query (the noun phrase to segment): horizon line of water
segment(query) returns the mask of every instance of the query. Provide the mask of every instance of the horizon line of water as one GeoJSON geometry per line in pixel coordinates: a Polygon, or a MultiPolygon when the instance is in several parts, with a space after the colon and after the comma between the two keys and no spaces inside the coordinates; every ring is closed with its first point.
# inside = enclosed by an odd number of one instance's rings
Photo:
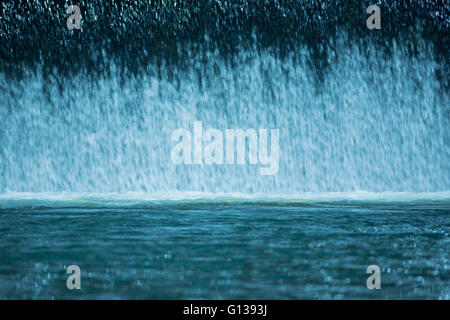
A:
{"type": "Polygon", "coordinates": [[[12,192],[0,193],[0,207],[41,206],[102,206],[121,206],[166,203],[226,203],[230,204],[249,203],[259,203],[297,204],[356,203],[388,204],[393,203],[405,204],[419,202],[450,204],[450,190],[446,191],[418,193],[410,192],[369,192],[365,191],[351,192],[301,193],[282,194],[272,193],[265,194],[261,193],[252,194],[238,193],[183,192],[178,191],[150,193],[135,192],[115,193],[86,193],[64,192],[43,192],[37,193],[23,192],[12,192]]]}

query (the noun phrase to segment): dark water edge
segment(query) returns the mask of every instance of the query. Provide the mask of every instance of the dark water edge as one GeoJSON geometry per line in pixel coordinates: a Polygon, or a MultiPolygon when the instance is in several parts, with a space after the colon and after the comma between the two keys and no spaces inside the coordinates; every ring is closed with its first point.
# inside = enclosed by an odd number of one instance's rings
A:
{"type": "Polygon", "coordinates": [[[345,201],[330,203],[243,202],[239,203],[219,202],[183,202],[97,206],[72,205],[60,206],[1,205],[0,213],[0,299],[228,299],[450,299],[449,249],[450,205],[447,201],[415,201],[403,203],[386,203],[366,201],[345,201]],[[77,264],[81,269],[81,291],[66,289],[66,266],[77,264]],[[368,290],[366,268],[373,263],[381,267],[381,290],[368,290]]]}
{"type": "Polygon", "coordinates": [[[208,53],[217,52],[231,63],[237,53],[256,47],[258,51],[267,51],[281,58],[306,46],[310,55],[309,65],[318,79],[323,79],[330,65],[329,61],[336,51],[336,42],[342,34],[349,34],[348,46],[359,45],[362,50],[369,44],[375,44],[378,50],[392,53],[393,43],[399,43],[408,47],[413,57],[423,51],[423,43],[433,48],[435,57],[443,69],[436,77],[448,89],[448,75],[450,22],[449,17],[450,7],[445,0],[396,1],[384,0],[377,1],[363,0],[263,0],[236,0],[230,1],[214,0],[120,1],[112,2],[100,0],[76,2],[82,13],[82,30],[67,30],[67,1],[53,0],[43,2],[36,0],[5,1],[0,10],[2,17],[0,21],[0,70],[15,79],[33,70],[49,77],[70,78],[82,71],[94,77],[112,72],[111,65],[118,66],[124,76],[124,81],[131,76],[146,72],[148,67],[156,65],[175,71],[189,67],[193,55],[201,64],[207,59],[208,53]],[[366,26],[366,8],[375,3],[380,6],[382,13],[382,30],[369,31],[366,26]]]}

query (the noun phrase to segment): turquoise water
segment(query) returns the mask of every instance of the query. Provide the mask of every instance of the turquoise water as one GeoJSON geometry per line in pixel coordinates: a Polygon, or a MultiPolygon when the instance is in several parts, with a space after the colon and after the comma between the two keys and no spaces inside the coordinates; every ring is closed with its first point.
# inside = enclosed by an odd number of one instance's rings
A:
{"type": "Polygon", "coordinates": [[[223,195],[215,198],[210,195],[181,195],[137,195],[14,194],[0,197],[0,298],[53,299],[119,298],[192,299],[339,299],[343,298],[356,299],[450,299],[450,263],[449,259],[450,205],[447,194],[356,194],[332,194],[261,198],[223,195]],[[68,290],[66,286],[66,267],[73,264],[81,267],[81,290],[68,290]],[[381,290],[368,290],[366,268],[373,263],[381,267],[381,290]]]}
{"type": "Polygon", "coordinates": [[[189,69],[173,73],[150,65],[146,74],[123,81],[111,62],[112,73],[94,77],[81,73],[65,81],[39,72],[27,74],[18,82],[10,82],[4,72],[0,74],[0,298],[52,299],[70,298],[200,298],[293,299],[302,298],[449,299],[450,125],[448,94],[434,77],[437,66],[430,49],[425,48],[412,58],[400,44],[389,57],[372,48],[338,46],[337,56],[319,89],[307,64],[310,53],[302,48],[282,61],[270,53],[242,50],[231,65],[212,52],[204,63],[192,55],[189,69]],[[280,129],[279,172],[273,176],[261,176],[257,165],[175,165],[170,158],[172,132],[180,127],[192,130],[193,121],[202,121],[204,128],[280,129]],[[66,267],[75,264],[82,269],[81,291],[71,291],[66,288],[66,267]],[[366,289],[367,267],[374,264],[381,266],[381,290],[366,289]]]}
{"type": "Polygon", "coordinates": [[[216,298],[293,299],[302,298],[449,299],[450,155],[450,103],[448,85],[448,6],[441,1],[382,2],[382,30],[366,30],[366,1],[208,1],[133,2],[109,4],[94,0],[82,6],[83,30],[67,30],[65,11],[56,1],[8,2],[1,10],[6,19],[0,19],[0,218],[0,298],[52,299],[69,298],[216,298]],[[176,143],[171,138],[174,131],[182,128],[192,133],[197,120],[206,129],[279,130],[279,169],[274,176],[260,175],[261,166],[248,163],[224,165],[177,165],[170,156],[176,143]],[[66,267],[77,264],[82,271],[81,291],[66,289],[66,267]],[[381,290],[367,290],[368,265],[381,267],[381,290]]]}

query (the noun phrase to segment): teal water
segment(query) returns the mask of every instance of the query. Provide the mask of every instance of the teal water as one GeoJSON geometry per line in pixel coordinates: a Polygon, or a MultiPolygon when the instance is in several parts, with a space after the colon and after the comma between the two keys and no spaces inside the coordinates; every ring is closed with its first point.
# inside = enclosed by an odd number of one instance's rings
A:
{"type": "Polygon", "coordinates": [[[389,57],[370,45],[363,49],[357,46],[347,47],[343,39],[337,50],[322,87],[317,88],[313,72],[308,67],[309,51],[301,47],[284,61],[269,53],[255,50],[240,51],[232,65],[214,52],[208,52],[205,62],[195,55],[189,56],[189,69],[171,71],[166,67],[150,66],[147,74],[124,79],[111,61],[112,74],[96,76],[81,74],[59,82],[57,74],[45,80],[43,72],[31,73],[18,83],[9,81],[5,74],[0,73],[0,192],[78,192],[101,193],[134,191],[151,193],[160,192],[265,193],[384,191],[433,192],[450,190],[450,106],[448,92],[444,90],[433,75],[439,67],[430,48],[424,47],[416,57],[409,56],[405,45],[400,43],[389,57]],[[170,140],[174,129],[185,128],[192,133],[194,121],[202,121],[204,130],[214,128],[223,132],[227,129],[279,129],[279,171],[274,176],[260,176],[260,165],[175,165],[169,155],[176,144],[170,140]]]}
{"type": "Polygon", "coordinates": [[[449,259],[450,201],[438,197],[405,195],[387,196],[373,194],[364,196],[348,195],[346,200],[336,194],[300,200],[296,199],[207,198],[147,200],[116,195],[112,198],[63,196],[60,200],[56,195],[43,197],[21,196],[0,197],[0,298],[7,299],[104,299],[139,298],[162,299],[361,299],[450,299],[450,264],[449,259]],[[81,290],[68,290],[66,286],[66,267],[73,264],[81,267],[81,290]],[[373,263],[381,267],[381,290],[368,290],[366,268],[373,263]]]}
{"type": "Polygon", "coordinates": [[[0,19],[0,244],[0,298],[51,299],[70,298],[242,298],[293,299],[300,298],[449,299],[450,109],[448,78],[448,5],[435,1],[400,2],[382,1],[382,30],[366,30],[366,1],[208,1],[167,1],[152,5],[142,2],[108,5],[99,0],[83,5],[83,30],[66,30],[65,10],[54,1],[7,2],[2,10],[5,19],[0,19]],[[273,176],[260,175],[260,165],[177,165],[171,160],[172,133],[182,127],[191,132],[196,121],[202,122],[204,129],[279,129],[279,171],[273,176]],[[74,263],[82,269],[81,291],[66,289],[66,268],[74,263]],[[366,289],[366,267],[375,264],[382,269],[381,291],[366,289]]]}

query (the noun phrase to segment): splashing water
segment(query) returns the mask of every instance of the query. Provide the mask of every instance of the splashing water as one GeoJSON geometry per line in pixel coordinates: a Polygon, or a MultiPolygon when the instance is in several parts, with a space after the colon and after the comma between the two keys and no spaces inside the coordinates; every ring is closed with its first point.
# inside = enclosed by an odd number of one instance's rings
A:
{"type": "Polygon", "coordinates": [[[434,76],[436,65],[429,50],[424,50],[416,57],[409,57],[401,47],[395,48],[393,56],[379,55],[373,47],[364,52],[358,46],[330,55],[331,67],[319,90],[312,73],[306,65],[309,51],[301,50],[286,59],[278,59],[271,54],[252,51],[241,52],[232,66],[210,51],[205,64],[192,56],[189,70],[171,74],[162,70],[158,78],[156,66],[145,75],[122,80],[118,72],[96,79],[80,74],[58,86],[57,81],[45,82],[40,74],[31,74],[20,82],[8,84],[5,75],[1,75],[1,98],[0,160],[1,192],[154,192],[177,191],[264,193],[383,191],[432,192],[450,189],[450,125],[448,95],[442,91],[434,76]],[[174,144],[170,139],[171,132],[179,127],[191,129],[195,120],[203,121],[204,128],[280,129],[280,169],[276,176],[260,176],[255,165],[174,165],[170,159],[170,151],[174,144]]]}
{"type": "Polygon", "coordinates": [[[288,298],[423,298],[448,299],[450,180],[450,107],[442,56],[446,42],[420,38],[435,31],[445,35],[448,28],[447,10],[441,2],[419,2],[414,10],[399,14],[407,4],[381,2],[391,16],[373,42],[365,29],[359,29],[352,35],[334,35],[335,22],[342,32],[360,25],[360,16],[346,17],[364,3],[356,1],[322,2],[318,15],[314,1],[298,2],[292,7],[281,2],[241,1],[243,10],[233,10],[236,2],[202,1],[180,8],[189,2],[169,1],[178,5],[146,8],[146,2],[102,7],[102,1],[86,3],[82,33],[72,33],[58,26],[66,24],[56,3],[34,1],[16,9],[11,2],[2,7],[6,18],[0,22],[0,38],[9,40],[1,49],[0,74],[0,272],[0,298],[189,298],[283,299],[288,298]],[[257,165],[175,165],[171,160],[172,134],[178,127],[193,130],[194,121],[201,121],[204,129],[279,129],[279,170],[275,176],[261,175],[257,165]],[[81,294],[66,289],[66,267],[73,264],[79,265],[83,273],[81,294]],[[368,290],[366,268],[375,263],[382,270],[382,290],[368,290]],[[414,23],[418,12],[428,14],[434,4],[441,13],[410,32],[402,26],[414,23]],[[188,67],[150,59],[178,49],[188,67]],[[297,49],[284,56],[269,48],[285,38],[297,49]],[[330,44],[324,62],[315,64],[315,50],[326,42],[330,44]],[[217,52],[235,41],[241,46],[228,55],[217,52]],[[202,53],[202,32],[218,31],[207,42],[202,53]],[[258,33],[260,44],[251,46],[250,31],[258,33]],[[5,70],[24,69],[19,78],[5,70]],[[75,69],[72,74],[61,74],[69,65],[75,69]],[[136,53],[144,48],[151,50],[140,58],[136,53]],[[280,22],[276,28],[266,28],[272,20],[280,22]],[[189,33],[187,41],[171,45],[189,33]],[[310,43],[319,37],[323,43],[310,43]]]}

